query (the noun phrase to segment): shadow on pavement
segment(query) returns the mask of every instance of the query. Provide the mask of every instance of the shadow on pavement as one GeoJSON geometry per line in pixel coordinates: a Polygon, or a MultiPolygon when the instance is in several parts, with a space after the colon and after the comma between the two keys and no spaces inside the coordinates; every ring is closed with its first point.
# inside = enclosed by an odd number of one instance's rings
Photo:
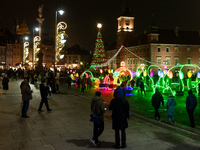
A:
{"type": "Polygon", "coordinates": [[[155,133],[155,137],[164,142],[169,143],[172,145],[174,145],[174,147],[172,148],[167,148],[167,150],[200,150],[200,147],[199,146],[195,146],[194,144],[194,140],[191,140],[191,144],[190,146],[189,141],[188,139],[190,138],[185,139],[187,138],[182,139],[184,138],[178,138],[174,136],[173,137],[173,133],[157,132],[153,132],[155,133]]]}
{"type": "Polygon", "coordinates": [[[97,146],[96,147],[91,143],[89,139],[78,139],[80,140],[74,139],[69,139],[71,140],[67,140],[66,142],[75,144],[75,145],[80,147],[95,148],[93,147],[98,148],[110,148],[108,149],[113,148],[111,147],[115,144],[113,142],[109,142],[103,141],[97,146]]]}

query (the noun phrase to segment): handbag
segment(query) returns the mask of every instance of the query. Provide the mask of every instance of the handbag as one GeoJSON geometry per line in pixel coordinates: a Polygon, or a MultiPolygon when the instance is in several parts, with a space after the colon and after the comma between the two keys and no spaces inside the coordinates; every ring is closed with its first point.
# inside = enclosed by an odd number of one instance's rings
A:
{"type": "Polygon", "coordinates": [[[99,123],[100,121],[100,116],[95,115],[94,113],[96,102],[94,105],[93,114],[90,115],[91,118],[90,121],[95,123],[99,123]]]}

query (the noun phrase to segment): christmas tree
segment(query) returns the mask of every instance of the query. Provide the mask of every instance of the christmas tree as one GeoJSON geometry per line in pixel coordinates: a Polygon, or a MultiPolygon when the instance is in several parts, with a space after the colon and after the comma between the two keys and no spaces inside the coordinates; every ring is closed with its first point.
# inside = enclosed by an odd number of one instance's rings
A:
{"type": "Polygon", "coordinates": [[[97,26],[99,29],[97,36],[96,43],[95,42],[95,47],[92,60],[90,68],[96,70],[101,68],[102,69],[107,69],[108,67],[107,65],[99,66],[101,65],[107,61],[104,47],[104,44],[102,40],[101,29],[102,25],[100,24],[97,25],[97,26]]]}

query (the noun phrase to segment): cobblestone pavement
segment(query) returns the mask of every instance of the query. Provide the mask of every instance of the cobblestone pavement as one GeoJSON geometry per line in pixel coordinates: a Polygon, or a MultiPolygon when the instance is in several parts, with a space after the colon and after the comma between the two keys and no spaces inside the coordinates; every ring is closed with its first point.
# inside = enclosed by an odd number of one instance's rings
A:
{"type": "MultiPolygon", "coordinates": [[[[4,95],[1,87],[0,90],[0,150],[82,150],[89,149],[110,150],[114,144],[114,132],[112,129],[111,111],[106,111],[105,116],[105,129],[103,133],[98,139],[103,142],[98,147],[94,147],[89,141],[92,136],[93,124],[89,122],[90,108],[90,102],[95,90],[91,89],[85,92],[81,92],[73,86],[72,89],[67,89],[64,81],[60,86],[60,90],[59,94],[53,94],[49,101],[50,108],[54,111],[48,113],[43,105],[43,112],[39,112],[37,111],[40,101],[40,95],[39,90],[35,89],[33,85],[30,86],[34,91],[33,96],[33,100],[30,101],[30,106],[27,114],[31,117],[29,118],[20,118],[22,104],[20,90],[19,86],[22,80],[17,81],[10,81],[9,86],[9,91],[4,95]]],[[[193,149],[195,150],[200,149],[200,129],[198,125],[198,119],[195,115],[197,122],[197,128],[193,129],[188,126],[187,116],[184,123],[184,119],[177,119],[177,125],[175,126],[168,125],[165,120],[166,116],[164,107],[160,110],[163,122],[159,122],[152,119],[153,112],[147,100],[152,96],[148,92],[146,98],[141,96],[136,92],[134,96],[126,98],[129,100],[131,107],[131,117],[129,121],[129,126],[126,130],[127,138],[127,150],[189,150],[193,149]]],[[[102,91],[105,104],[108,105],[112,97],[112,91],[102,91]]],[[[184,110],[178,110],[176,118],[184,114],[184,110]]]]}

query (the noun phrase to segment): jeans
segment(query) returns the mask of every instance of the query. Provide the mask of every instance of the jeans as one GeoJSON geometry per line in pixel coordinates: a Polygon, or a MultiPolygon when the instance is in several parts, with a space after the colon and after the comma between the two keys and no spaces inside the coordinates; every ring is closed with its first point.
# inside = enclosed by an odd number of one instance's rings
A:
{"type": "Polygon", "coordinates": [[[187,110],[188,115],[189,115],[191,126],[192,127],[194,127],[195,126],[193,114],[194,112],[194,110],[187,110]]]}
{"type": "MultiPolygon", "coordinates": [[[[125,146],[126,144],[126,136],[125,129],[121,129],[121,136],[122,146],[125,146]]],[[[115,144],[116,146],[120,146],[120,137],[119,130],[115,130],[115,144]]]]}
{"type": "Polygon", "coordinates": [[[27,111],[29,107],[29,100],[24,100],[23,103],[22,113],[22,117],[28,116],[27,115],[27,111]]]}
{"type": "Polygon", "coordinates": [[[173,123],[174,122],[175,122],[174,118],[172,117],[174,116],[168,115],[169,124],[171,124],[171,119],[173,123]]]}
{"type": "Polygon", "coordinates": [[[102,119],[99,123],[95,123],[94,121],[93,125],[94,123],[93,134],[93,138],[95,141],[95,143],[98,143],[98,137],[103,133],[104,129],[104,122],[102,119]]]}

